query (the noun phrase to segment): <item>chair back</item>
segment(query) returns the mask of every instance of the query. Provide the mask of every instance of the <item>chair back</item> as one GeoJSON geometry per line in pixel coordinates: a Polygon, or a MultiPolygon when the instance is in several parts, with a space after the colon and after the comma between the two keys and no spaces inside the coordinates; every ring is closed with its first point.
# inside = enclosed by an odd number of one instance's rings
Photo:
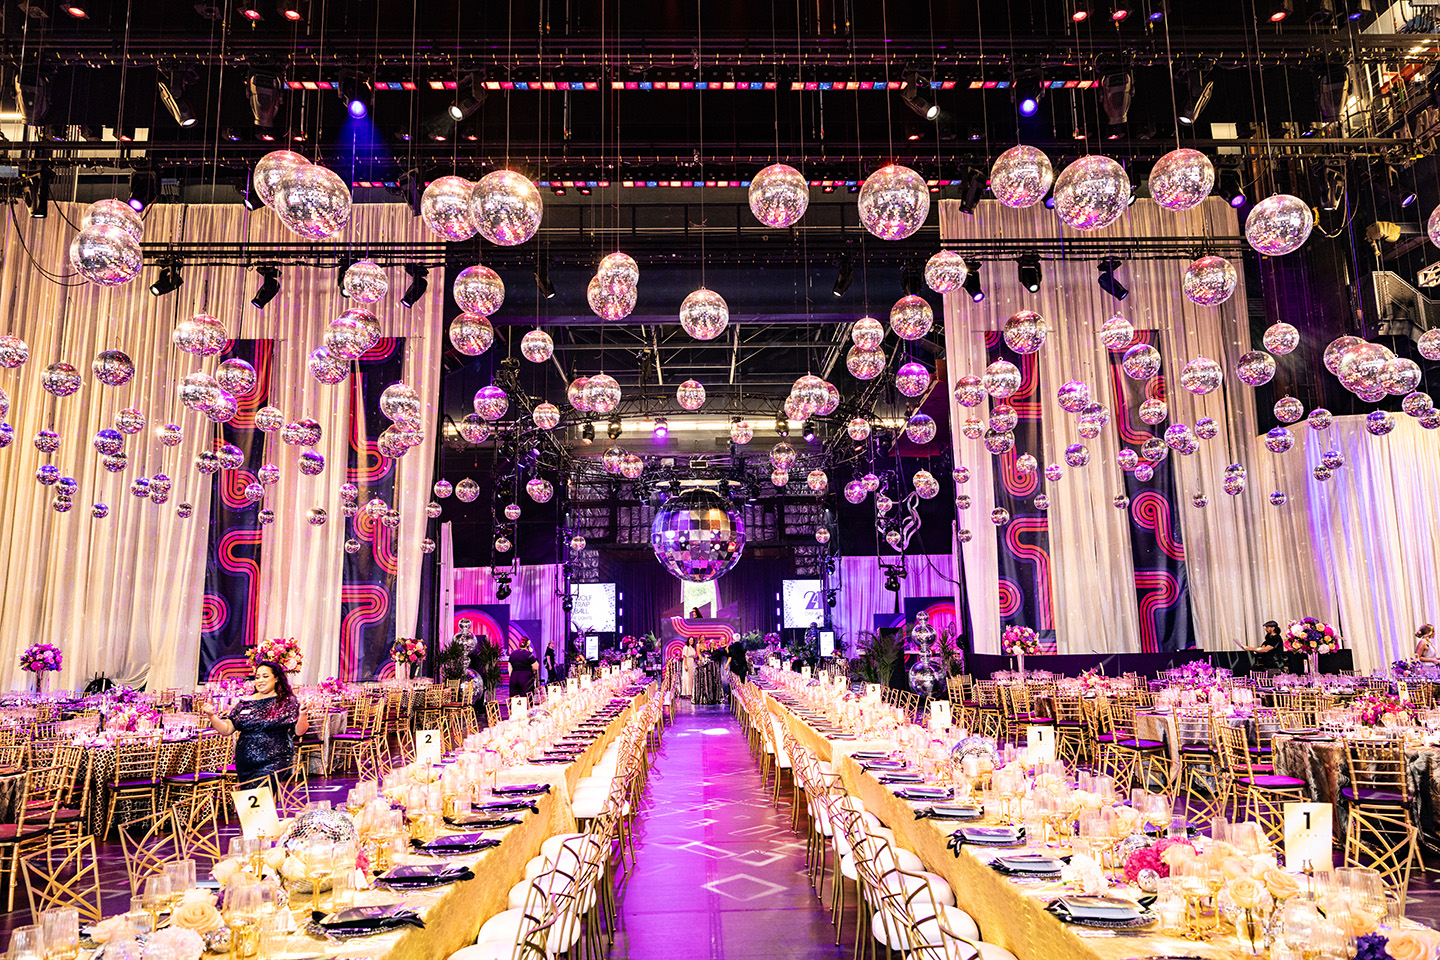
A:
{"type": "Polygon", "coordinates": [[[1241,774],[1248,778],[1253,776],[1250,746],[1245,726],[1222,722],[1217,722],[1215,729],[1220,750],[1220,760],[1223,767],[1233,774],[1241,774]]]}
{"type": "Polygon", "coordinates": [[[100,891],[99,862],[94,837],[86,836],[64,849],[65,856],[58,856],[54,849],[32,857],[21,858],[21,863],[32,918],[36,918],[49,909],[74,908],[82,921],[99,922],[102,917],[100,891]]]}
{"type": "Polygon", "coordinates": [[[1203,746],[1213,751],[1215,747],[1212,714],[1208,707],[1182,707],[1175,710],[1176,726],[1180,743],[1187,746],[1203,746]]]}
{"type": "Polygon", "coordinates": [[[157,780],[158,756],[158,745],[150,740],[121,741],[117,742],[114,769],[111,786],[118,787],[121,783],[129,781],[153,781],[157,780]]]}
{"type": "Polygon", "coordinates": [[[166,865],[188,858],[176,808],[172,807],[162,812],[122,823],[118,828],[132,897],[140,895],[146,877],[165,872],[166,865]]]}
{"type": "Polygon", "coordinates": [[[1347,764],[1351,788],[1355,797],[1363,801],[1365,796],[1380,793],[1394,796],[1408,808],[1410,800],[1408,762],[1403,742],[1396,739],[1376,741],[1346,740],[1347,764]]]}

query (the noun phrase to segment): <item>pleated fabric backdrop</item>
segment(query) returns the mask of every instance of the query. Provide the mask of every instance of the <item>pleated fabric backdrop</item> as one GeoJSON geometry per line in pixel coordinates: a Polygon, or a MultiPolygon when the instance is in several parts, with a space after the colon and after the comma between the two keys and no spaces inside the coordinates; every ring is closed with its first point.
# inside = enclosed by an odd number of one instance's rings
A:
{"type": "MultiPolygon", "coordinates": [[[[100,288],[71,275],[67,254],[84,205],[52,202],[48,218],[35,220],[18,203],[8,206],[0,274],[0,327],[28,342],[31,360],[19,369],[0,371],[0,384],[10,396],[15,442],[0,455],[0,483],[7,509],[0,513],[0,581],[6,615],[0,619],[0,685],[25,685],[16,657],[28,643],[44,640],[61,646],[67,659],[56,685],[73,688],[98,672],[125,682],[147,681],[152,688],[195,684],[201,627],[212,478],[193,470],[194,455],[212,443],[213,424],[179,404],[175,385],[191,371],[214,372],[217,358],[195,358],[171,346],[174,323],[202,311],[220,317],[232,339],[272,339],[270,398],[290,419],[310,416],[321,424],[326,470],[316,478],[299,475],[294,448],[267,448],[282,474],[264,501],[278,517],[264,532],[260,563],[251,573],[256,599],[254,637],[295,637],[307,652],[302,682],[335,674],[341,631],[340,585],[345,531],[338,495],[351,436],[349,380],[329,387],[311,378],[304,362],[330,320],[345,310],[333,269],[283,267],[281,294],[262,312],[248,303],[259,281],[254,271],[228,266],[184,267],[182,287],[161,298],[148,293],[154,267],[120,288],[100,288]],[[90,441],[126,406],[144,412],[148,427],[126,440],[129,468],[113,475],[104,471],[90,441]],[[90,373],[91,360],[104,349],[124,349],[136,364],[135,378],[123,387],[102,386],[90,373]],[[35,469],[48,461],[80,482],[72,511],[61,515],[50,508],[53,491],[34,482],[35,469]],[[46,366],[59,360],[76,365],[85,382],[71,397],[55,398],[38,385],[46,366]],[[131,479],[163,472],[175,479],[170,501],[161,507],[129,495],[131,479]],[[59,432],[62,446],[51,456],[39,454],[30,440],[42,427],[59,432]],[[180,424],[185,440],[167,449],[153,436],[156,424],[180,424]],[[305,516],[316,505],[329,511],[328,524],[311,528],[305,516]],[[108,518],[91,519],[91,505],[98,500],[111,506],[108,518]],[[174,506],[183,500],[194,504],[194,516],[181,520],[174,506]]],[[[385,337],[404,338],[403,379],[418,391],[425,406],[426,440],[399,462],[395,505],[403,517],[398,537],[394,632],[406,637],[414,631],[419,599],[419,571],[434,453],[443,299],[437,288],[409,311],[397,303],[406,276],[390,269],[391,294],[375,307],[385,337]]],[[[237,205],[154,205],[145,214],[145,242],[295,242],[267,209],[252,213],[237,205]]],[[[423,228],[404,205],[359,205],[340,239],[360,252],[368,241],[423,241],[423,228]]]]}
{"type": "MultiPolygon", "coordinates": [[[[1141,650],[1141,616],[1132,546],[1135,524],[1166,522],[1114,507],[1113,498],[1127,489],[1116,459],[1120,446],[1115,418],[1125,401],[1115,393],[1110,357],[1098,335],[1102,322],[1118,312],[1140,331],[1152,331],[1161,359],[1170,420],[1150,430],[1157,435],[1168,425],[1212,417],[1221,431],[1190,457],[1170,453],[1177,487],[1168,510],[1169,531],[1182,544],[1194,638],[1203,648],[1229,649],[1231,638],[1257,640],[1263,620],[1306,616],[1337,617],[1337,566],[1317,562],[1330,528],[1316,529],[1298,483],[1292,480],[1291,505],[1276,509],[1267,499],[1283,474],[1324,449],[1327,441],[1299,425],[1296,450],[1284,458],[1269,454],[1257,438],[1254,393],[1234,375],[1238,357],[1251,349],[1243,274],[1231,300],[1215,308],[1193,305],[1180,292],[1185,260],[1126,261],[1117,275],[1131,293],[1121,304],[1099,288],[1094,260],[1044,262],[1044,282],[1034,295],[1019,287],[1012,262],[988,263],[981,271],[987,299],[977,305],[967,296],[945,295],[945,326],[952,421],[957,424],[973,413],[987,420],[993,400],[971,410],[952,399],[957,377],[982,374],[986,363],[984,337],[1021,309],[1036,310],[1048,320],[1049,337],[1037,355],[1045,462],[1061,463],[1066,446],[1083,441],[1091,459],[1083,468],[1065,467],[1062,481],[1039,483],[1048,496],[1049,569],[1058,653],[1133,652],[1141,650]],[[1112,414],[1112,423],[1094,441],[1079,438],[1074,417],[1057,406],[1056,389],[1068,380],[1083,380],[1112,414]],[[1177,380],[1186,362],[1200,355],[1218,361],[1225,370],[1224,387],[1204,397],[1188,393],[1177,380]],[[1245,463],[1250,479],[1243,494],[1231,498],[1220,488],[1226,464],[1245,463]],[[1206,508],[1192,507],[1191,495],[1203,492],[1210,498],[1206,508]]],[[[958,488],[974,500],[959,522],[974,534],[961,551],[978,651],[997,652],[1002,629],[999,544],[989,515],[995,499],[990,452],[953,429],[955,460],[970,467],[972,480],[958,488]]],[[[1116,225],[1087,235],[1123,239],[1132,236],[1204,238],[1240,234],[1235,210],[1215,197],[1191,211],[1177,214],[1140,199],[1116,225]]],[[[1015,211],[993,201],[982,202],[972,217],[948,200],[940,205],[942,239],[1076,237],[1044,206],[1015,211]]],[[[1359,666],[1368,661],[1376,640],[1347,621],[1359,666]]],[[[1033,625],[1022,609],[1004,621],[1033,625]]]]}

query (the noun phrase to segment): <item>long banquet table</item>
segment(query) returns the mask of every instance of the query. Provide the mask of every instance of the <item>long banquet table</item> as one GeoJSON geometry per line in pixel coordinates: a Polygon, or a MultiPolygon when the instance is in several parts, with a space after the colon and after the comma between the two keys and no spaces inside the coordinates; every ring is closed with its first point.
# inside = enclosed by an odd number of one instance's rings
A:
{"type": "MultiPolygon", "coordinates": [[[[563,766],[524,764],[500,770],[498,784],[550,783],[551,791],[536,798],[539,812],[526,815],[518,826],[485,833],[501,840],[500,845],[475,854],[444,858],[415,855],[401,858],[399,862],[464,864],[474,872],[474,879],[431,890],[408,891],[374,890],[356,893],[356,906],[403,903],[422,917],[425,928],[407,927],[382,934],[335,943],[297,933],[287,937],[276,958],[297,957],[388,958],[392,960],[440,960],[473,942],[483,921],[508,908],[509,889],[523,878],[526,862],[539,854],[542,841],[555,834],[575,831],[576,825],[569,800],[579,780],[585,776],[627,723],[655,692],[653,683],[636,695],[577,759],[563,766]]],[[[310,901],[308,894],[291,901],[297,924],[308,918],[310,901]]],[[[442,834],[460,831],[441,829],[442,834]]]]}
{"type": "Polygon", "coordinates": [[[1045,910],[1046,902],[1061,893],[1061,884],[1024,885],[1011,881],[988,866],[994,851],[961,845],[958,856],[945,846],[954,823],[915,818],[916,807],[895,795],[849,756],[854,752],[873,748],[875,743],[856,740],[829,740],[784,704],[767,695],[772,712],[780,717],[799,743],[833,765],[849,793],[859,797],[867,809],[893,830],[898,843],[917,854],[931,871],[942,876],[956,893],[959,906],[975,919],[984,941],[1004,947],[1021,960],[1119,960],[1148,956],[1180,956],[1229,960],[1243,955],[1232,937],[1209,942],[1197,942],[1159,933],[1115,935],[1113,931],[1086,929],[1066,924],[1045,910]]]}

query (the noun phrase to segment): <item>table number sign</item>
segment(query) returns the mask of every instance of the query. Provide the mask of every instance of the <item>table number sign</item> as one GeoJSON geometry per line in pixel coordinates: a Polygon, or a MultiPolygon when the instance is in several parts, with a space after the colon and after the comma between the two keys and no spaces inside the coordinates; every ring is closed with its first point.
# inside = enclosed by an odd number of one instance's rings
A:
{"type": "Polygon", "coordinates": [[[880,687],[878,683],[867,683],[865,686],[865,699],[872,700],[878,699],[880,687]]]}
{"type": "Polygon", "coordinates": [[[1309,803],[1293,802],[1284,804],[1284,846],[1286,865],[1289,870],[1306,869],[1329,869],[1332,862],[1333,838],[1333,805],[1328,803],[1309,803]]]}
{"type": "Polygon", "coordinates": [[[579,678],[568,678],[565,683],[566,692],[572,694],[580,689],[580,682],[579,678]]]}
{"type": "Polygon", "coordinates": [[[934,732],[938,732],[948,729],[952,722],[951,705],[949,701],[932,701],[929,705],[929,729],[934,732]]]}
{"type": "MultiPolygon", "coordinates": [[[[416,732],[415,745],[415,757],[417,763],[430,764],[436,764],[441,761],[444,741],[442,731],[438,730],[421,730],[416,732]]],[[[524,698],[515,698],[523,701],[524,698]]]]}
{"type": "Polygon", "coordinates": [[[1029,756],[1032,762],[1048,762],[1054,760],[1056,753],[1055,732],[1053,728],[1047,725],[1032,725],[1027,726],[1027,744],[1029,751],[1029,756]]]}
{"type": "Polygon", "coordinates": [[[811,676],[811,668],[807,665],[805,665],[800,668],[800,672],[799,674],[801,678],[808,681],[811,676]]]}
{"type": "Polygon", "coordinates": [[[528,712],[528,701],[526,697],[522,696],[510,697],[509,718],[515,718],[523,716],[528,712]]]}
{"type": "Polygon", "coordinates": [[[232,798],[240,818],[243,836],[248,839],[279,836],[279,821],[273,793],[270,786],[266,784],[254,789],[232,791],[232,798]]]}

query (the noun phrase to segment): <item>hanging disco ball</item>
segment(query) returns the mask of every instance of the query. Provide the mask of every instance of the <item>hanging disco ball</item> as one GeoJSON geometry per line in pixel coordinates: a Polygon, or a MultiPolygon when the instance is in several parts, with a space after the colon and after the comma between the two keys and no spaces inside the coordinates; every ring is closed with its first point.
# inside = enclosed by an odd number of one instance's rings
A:
{"type": "Polygon", "coordinates": [[[603,453],[601,460],[602,465],[606,472],[613,474],[618,474],[626,456],[626,452],[621,448],[617,446],[612,446],[603,453]]]}
{"type": "Polygon", "coordinates": [[[1088,448],[1081,444],[1075,443],[1068,446],[1065,451],[1064,458],[1067,464],[1072,467],[1082,467],[1089,463],[1090,456],[1088,448]]]}
{"type": "Polygon", "coordinates": [[[234,419],[238,412],[238,399],[228,391],[222,390],[218,391],[217,398],[208,406],[200,411],[213,422],[226,423],[234,419]]]}
{"type": "Polygon", "coordinates": [[[610,288],[634,288],[638,283],[639,276],[638,265],[634,259],[627,254],[617,251],[604,256],[598,266],[595,278],[610,288]]]}
{"type": "Polygon", "coordinates": [[[1254,206],[1247,217],[1245,227],[1247,242],[1259,253],[1269,256],[1285,255],[1299,248],[1308,238],[1314,226],[1314,216],[1309,206],[1297,197],[1286,194],[1276,194],[1265,199],[1254,206]]]}
{"type": "Polygon", "coordinates": [[[1304,416],[1304,406],[1300,400],[1292,396],[1286,396],[1277,401],[1274,405],[1273,411],[1276,418],[1283,424],[1295,423],[1304,416]]]}
{"type": "Polygon", "coordinates": [[[780,441],[772,447],[770,454],[770,461],[773,468],[788,471],[794,466],[797,460],[797,454],[794,448],[788,443],[784,441],[780,441]]]}
{"type": "Polygon", "coordinates": [[[52,430],[40,429],[33,439],[33,444],[38,451],[48,454],[57,451],[60,445],[60,438],[58,433],[52,430]]]}
{"type": "Polygon", "coordinates": [[[57,362],[48,366],[41,376],[41,386],[47,392],[57,397],[64,397],[72,395],[79,390],[82,384],[82,379],[78,371],[73,365],[63,362],[57,362]]]}
{"type": "Polygon", "coordinates": [[[455,485],[454,494],[457,500],[466,503],[474,502],[479,497],[481,489],[478,483],[469,477],[463,479],[455,485]]]}
{"type": "Polygon", "coordinates": [[[452,285],[454,299],[463,312],[488,317],[497,311],[503,305],[505,294],[504,281],[491,269],[482,264],[464,268],[456,277],[452,285]]]}
{"type": "Polygon", "coordinates": [[[998,156],[990,173],[990,187],[995,198],[1005,206],[1018,209],[1032,206],[1045,198],[1055,180],[1053,168],[1048,156],[1039,149],[1022,144],[1011,147],[998,156]]]}
{"type": "Polygon", "coordinates": [[[1168,406],[1164,400],[1152,398],[1142,402],[1138,411],[1139,420],[1149,425],[1157,425],[1168,419],[1168,406]]]}
{"type": "Polygon", "coordinates": [[[361,260],[350,265],[343,274],[341,287],[343,295],[356,303],[367,304],[377,303],[387,295],[389,287],[386,273],[379,265],[367,260],[361,260]]]}
{"type": "Polygon", "coordinates": [[[853,504],[858,504],[863,501],[867,494],[863,482],[857,479],[848,482],[843,489],[843,493],[847,501],[853,504]]]}
{"type": "Polygon", "coordinates": [[[494,550],[498,553],[509,553],[513,545],[511,541],[508,537],[502,535],[496,538],[494,542],[494,550]]]}
{"type": "Polygon", "coordinates": [[[873,380],[883,372],[887,361],[883,351],[876,349],[867,349],[857,345],[852,347],[847,351],[846,360],[846,366],[852,376],[860,380],[873,380]]]}
{"type": "Polygon", "coordinates": [[[350,363],[340,357],[334,355],[323,345],[310,352],[307,361],[307,366],[312,377],[322,384],[331,385],[341,383],[350,373],[350,363]]]}
{"type": "Polygon", "coordinates": [[[851,337],[855,346],[867,350],[873,350],[878,349],[885,335],[885,330],[882,324],[873,317],[865,316],[856,321],[851,330],[851,337]]]}
{"type": "Polygon", "coordinates": [[[477,314],[462,313],[452,321],[449,332],[449,338],[452,345],[460,353],[467,356],[479,356],[488,350],[493,343],[494,337],[493,327],[488,319],[477,314]]]}
{"type": "Polygon", "coordinates": [[[572,554],[579,553],[585,549],[587,544],[586,538],[579,535],[574,535],[569,542],[569,546],[572,554]]]}
{"type": "Polygon", "coordinates": [[[1395,421],[1393,417],[1388,411],[1376,410],[1366,415],[1365,430],[1373,436],[1385,436],[1395,429],[1395,421]]]}
{"type": "MultiPolygon", "coordinates": [[[[1417,348],[1422,357],[1429,360],[1440,360],[1440,328],[1433,328],[1424,332],[1417,341],[1417,348]]],[[[3,351],[0,351],[0,366],[10,366],[4,360],[3,351]]],[[[1,342],[6,338],[0,338],[1,342]]]]}
{"type": "Polygon", "coordinates": [[[585,399],[591,411],[598,414],[607,414],[613,411],[619,403],[621,396],[621,390],[617,382],[609,375],[601,373],[589,378],[585,388],[585,399]]]}
{"type": "Polygon", "coordinates": [[[609,285],[598,276],[591,279],[587,287],[587,301],[592,312],[599,318],[609,321],[618,321],[629,316],[636,306],[638,293],[634,286],[609,285]]]}
{"type": "Polygon", "coordinates": [[[1064,224],[1078,230],[1093,230],[1107,227],[1119,219],[1127,209],[1132,197],[1132,190],[1129,178],[1119,163],[1107,157],[1092,155],[1077,160],[1069,164],[1054,183],[1054,212],[1064,224]]]}
{"type": "Polygon", "coordinates": [[[631,480],[638,479],[644,471],[644,460],[634,453],[627,453],[621,462],[619,468],[620,475],[631,480]]]}
{"type": "Polygon", "coordinates": [[[940,492],[940,483],[929,471],[921,469],[917,471],[912,478],[913,488],[922,499],[933,499],[940,492]]]}
{"type": "Polygon", "coordinates": [[[1187,299],[1201,306],[1214,306],[1227,301],[1234,293],[1238,278],[1235,267],[1226,259],[1216,256],[1205,256],[1193,262],[1185,271],[1182,282],[1182,289],[1187,299]]]}
{"type": "Polygon", "coordinates": [[[109,226],[119,227],[137,241],[143,240],[143,221],[139,213],[127,203],[111,198],[107,198],[95,202],[89,205],[81,219],[80,227],[82,231],[90,227],[109,226]]]}
{"type": "Polygon", "coordinates": [[[422,404],[416,389],[402,382],[397,382],[389,385],[383,390],[379,400],[380,411],[386,418],[396,423],[419,424],[422,414],[422,404]]]}
{"type": "Polygon", "coordinates": [[[560,422],[560,411],[554,404],[547,402],[539,403],[532,413],[532,419],[536,426],[545,431],[552,430],[560,422]]]}
{"type": "Polygon", "coordinates": [[[988,394],[981,378],[967,375],[957,378],[956,385],[954,389],[954,397],[957,403],[966,407],[975,407],[982,403],[988,394]]]}
{"type": "Polygon", "coordinates": [[[651,546],[659,562],[676,577],[689,582],[706,582],[715,580],[730,570],[742,555],[745,541],[745,529],[742,517],[729,501],[707,488],[691,488],[671,498],[657,510],[652,525],[651,546]]]}
{"type": "Polygon", "coordinates": [[[715,339],[727,328],[729,316],[727,304],[722,296],[715,292],[702,287],[689,294],[682,303],[679,313],[680,324],[686,333],[698,340],[707,341],[715,339]]]}
{"type": "Polygon", "coordinates": [[[984,421],[972,415],[962,422],[962,434],[969,439],[974,440],[978,439],[985,433],[985,426],[984,421]]]}
{"type": "Polygon", "coordinates": [[[1121,362],[1122,369],[1128,377],[1138,380],[1148,380],[1154,377],[1159,371],[1161,367],[1161,357],[1158,351],[1152,345],[1142,343],[1134,346],[1127,350],[1121,362]]]}
{"type": "Polygon", "coordinates": [[[933,311],[928,302],[916,295],[906,295],[897,300],[890,313],[890,328],[900,339],[910,341],[917,340],[925,336],[933,326],[933,311]]]}
{"type": "Polygon", "coordinates": [[[8,335],[0,337],[0,368],[13,369],[22,365],[28,360],[29,354],[28,344],[18,337],[8,335]]]}
{"type": "Polygon", "coordinates": [[[525,359],[535,363],[542,363],[550,359],[554,352],[554,345],[550,334],[540,329],[528,331],[523,337],[521,343],[521,352],[525,359]]]}
{"type": "Polygon", "coordinates": [[[1014,352],[1024,355],[1036,353],[1043,345],[1048,335],[1048,324],[1041,315],[1033,311],[1022,311],[1011,316],[1006,322],[1002,334],[1005,342],[1014,352]]]}
{"type": "Polygon", "coordinates": [[[1121,352],[1127,350],[1135,341],[1135,331],[1133,325],[1123,316],[1116,315],[1107,319],[1101,326],[1100,334],[1102,343],[1109,352],[1121,352]]]}
{"type": "Polygon", "coordinates": [[[302,475],[311,476],[319,475],[324,469],[325,461],[323,455],[313,450],[306,450],[301,453],[297,460],[298,469],[302,475]]]}
{"type": "Polygon", "coordinates": [[[806,479],[807,487],[812,491],[818,493],[824,493],[828,488],[828,475],[822,470],[817,468],[809,472],[806,479]]]}
{"type": "Polygon", "coordinates": [[[1285,355],[1291,353],[1299,345],[1300,335],[1298,329],[1289,323],[1277,322],[1266,329],[1263,335],[1262,341],[1265,348],[1269,353],[1276,355],[1285,355]]]}
{"type": "Polygon", "coordinates": [[[1267,384],[1273,377],[1276,370],[1276,363],[1273,357],[1262,351],[1249,351],[1241,356],[1237,362],[1237,376],[1244,383],[1253,387],[1267,384]]]}
{"type": "Polygon", "coordinates": [[[791,226],[800,220],[808,209],[809,197],[809,184],[800,172],[783,163],[776,163],[762,169],[752,179],[748,193],[749,207],[756,219],[767,226],[774,228],[782,228],[791,226]]]}
{"type": "Polygon", "coordinates": [[[847,424],[847,433],[850,438],[857,442],[864,442],[871,434],[872,428],[870,422],[865,417],[857,416],[850,419],[847,424]]]}
{"type": "Polygon", "coordinates": [[[1057,401],[1060,407],[1067,412],[1078,413],[1090,402],[1090,388],[1085,382],[1072,380],[1065,383],[1057,390],[1057,401]]]}
{"type": "Polygon", "coordinates": [[[380,454],[386,458],[397,459],[404,456],[412,446],[404,428],[398,425],[392,425],[380,433],[376,440],[376,446],[380,454]]]}
{"type": "Polygon", "coordinates": [[[257,162],[252,174],[252,180],[259,198],[265,206],[271,207],[276,193],[283,178],[297,168],[308,166],[311,162],[301,155],[287,150],[279,150],[268,153],[257,162]]]}
{"type": "Polygon", "coordinates": [[[1412,392],[1420,383],[1423,374],[1418,364],[1408,358],[1395,357],[1386,361],[1380,371],[1378,379],[1379,385],[1392,396],[1399,396],[1412,392]]]}
{"type": "Polygon", "coordinates": [[[1431,397],[1428,393],[1416,391],[1406,395],[1402,401],[1402,411],[1413,418],[1419,419],[1435,406],[1431,397]]]}
{"type": "Polygon", "coordinates": [[[930,371],[921,364],[913,361],[902,365],[896,372],[895,381],[896,388],[903,396],[914,398],[924,393],[929,386],[931,379],[930,371]]]}
{"type": "Polygon", "coordinates": [[[478,229],[470,210],[470,199],[473,194],[474,184],[467,179],[448,174],[430,182],[422,193],[420,215],[427,228],[442,239],[452,242],[462,242],[474,236],[478,229]]]}
{"type": "Polygon", "coordinates": [[[929,259],[924,270],[924,278],[927,285],[934,292],[943,294],[961,289],[968,278],[969,271],[963,256],[953,251],[941,250],[929,259]]]}
{"type": "Polygon", "coordinates": [[[677,403],[684,409],[688,411],[695,411],[700,409],[706,401],[706,392],[704,386],[694,379],[689,379],[677,386],[676,395],[677,403]]]}
{"type": "Polygon", "coordinates": [[[841,398],[837,387],[828,381],[822,381],[825,393],[825,398],[815,412],[822,416],[829,416],[838,408],[841,398]]]}
{"type": "Polygon", "coordinates": [[[990,519],[993,525],[1002,526],[1008,523],[1010,519],[1010,512],[1006,509],[1001,507],[997,507],[991,510],[990,519]]]}
{"type": "Polygon", "coordinates": [[[930,204],[929,190],[923,178],[911,168],[892,164],[881,168],[867,177],[859,193],[857,204],[860,220],[869,233],[883,240],[899,240],[910,236],[923,225],[928,215],[930,204]]]}
{"type": "Polygon", "coordinates": [[[586,377],[578,377],[567,385],[567,401],[573,409],[579,412],[591,412],[591,408],[586,397],[586,391],[590,379],[586,377]]]}
{"type": "Polygon", "coordinates": [[[913,443],[920,445],[927,444],[934,439],[937,431],[937,425],[933,418],[926,414],[917,412],[908,419],[905,429],[906,437],[913,443]]]}
{"type": "Polygon", "coordinates": [[[995,405],[991,412],[990,427],[995,430],[1004,431],[1012,431],[1018,422],[1018,411],[1010,404],[1001,403],[995,405]]]}
{"type": "MultiPolygon", "coordinates": [[[[92,441],[92,445],[97,452],[104,456],[114,455],[123,450],[124,442],[124,437],[119,431],[109,428],[101,428],[95,435],[92,441]]],[[[58,435],[56,444],[58,448],[58,435]]]]}
{"type": "Polygon", "coordinates": [[[1329,343],[1323,355],[1323,362],[1326,368],[1330,373],[1339,376],[1339,364],[1351,348],[1366,343],[1361,338],[1352,336],[1343,336],[1329,343]]]}
{"type": "Polygon", "coordinates": [[[1212,418],[1206,417],[1201,417],[1196,420],[1194,430],[1197,437],[1202,440],[1212,439],[1218,435],[1219,431],[1219,425],[1217,421],[1212,418]]]}
{"type": "Polygon", "coordinates": [[[997,430],[992,428],[984,432],[983,443],[987,451],[997,456],[1008,452],[1014,448],[1015,440],[1013,432],[997,430]]]}
{"type": "Polygon", "coordinates": [[[1122,448],[1117,453],[1116,461],[1118,466],[1123,470],[1127,471],[1132,470],[1136,467],[1140,459],[1139,454],[1134,450],[1127,448],[1122,448]]]}
{"type": "Polygon", "coordinates": [[[529,480],[526,485],[526,492],[536,503],[546,503],[552,498],[554,490],[550,482],[540,477],[536,477],[529,480]]]}
{"type": "Polygon", "coordinates": [[[1223,370],[1218,362],[1205,357],[1197,357],[1187,362],[1180,373],[1180,384],[1189,392],[1196,395],[1206,395],[1219,388],[1223,382],[1223,370]]]}
{"type": "Polygon", "coordinates": [[[493,422],[502,418],[508,410],[509,404],[508,396],[504,390],[497,385],[491,384],[480,388],[473,397],[473,405],[475,413],[486,421],[493,422]]]}
{"type": "Polygon", "coordinates": [[[790,475],[788,471],[776,468],[772,470],[770,477],[773,486],[777,488],[784,488],[789,482],[790,475]]]}
{"type": "Polygon", "coordinates": [[[828,400],[828,393],[824,380],[812,374],[807,374],[800,377],[793,383],[789,398],[794,402],[795,415],[792,419],[805,419],[817,413],[828,400]]]}
{"type": "Polygon", "coordinates": [[[316,164],[289,167],[279,178],[269,205],[281,222],[293,233],[305,239],[318,240],[334,236],[348,223],[352,208],[352,199],[348,185],[335,172],[316,164]]]}
{"type": "Polygon", "coordinates": [[[829,543],[831,536],[830,530],[824,526],[815,528],[814,535],[817,542],[821,544],[825,544],[829,543]]]}
{"type": "Polygon", "coordinates": [[[330,322],[322,338],[323,347],[333,356],[345,360],[357,360],[369,349],[369,331],[366,324],[352,314],[364,312],[361,308],[353,308],[330,322]]]}
{"type": "Polygon", "coordinates": [[[217,384],[222,388],[238,396],[246,396],[254,390],[258,382],[258,376],[253,366],[242,358],[230,358],[219,364],[215,374],[217,384]]]}
{"type": "Polygon", "coordinates": [[[72,241],[69,250],[70,265],[86,280],[100,286],[117,286],[132,281],[143,267],[143,254],[139,240],[121,227],[110,225],[96,225],[81,229],[72,241]]]}
{"type": "Polygon", "coordinates": [[[1344,467],[1345,461],[1343,454],[1337,450],[1325,451],[1321,459],[1322,464],[1329,469],[1334,470],[1344,467]]]}
{"type": "Polygon", "coordinates": [[[1287,452],[1293,447],[1294,437],[1290,430],[1282,426],[1277,426],[1267,432],[1264,442],[1267,449],[1272,453],[1281,454],[1287,452]]]}
{"type": "Polygon", "coordinates": [[[464,441],[470,444],[481,444],[491,437],[492,430],[490,423],[480,418],[478,414],[472,412],[464,415],[458,425],[458,429],[464,441]]]}
{"type": "Polygon", "coordinates": [[[873,493],[879,489],[880,482],[878,477],[873,473],[868,473],[860,479],[867,492],[873,493]]]}
{"type": "Polygon", "coordinates": [[[490,172],[475,183],[470,199],[470,214],[479,232],[485,239],[502,246],[515,246],[531,239],[540,225],[543,213],[542,197],[533,183],[523,175],[508,169],[490,172]]]}
{"type": "MultiPolygon", "coordinates": [[[[110,386],[120,386],[130,381],[134,374],[134,365],[129,356],[122,351],[116,350],[108,350],[98,353],[92,364],[92,373],[97,381],[110,386]]],[[[5,410],[0,414],[0,418],[8,413],[8,398],[5,404],[5,410]]]]}
{"type": "Polygon", "coordinates": [[[1307,418],[1307,422],[1311,429],[1318,432],[1329,428],[1333,422],[1333,415],[1328,409],[1322,408],[1316,408],[1312,410],[1307,418]]]}
{"type": "Polygon", "coordinates": [[[1151,198],[1162,207],[1177,212],[1193,209],[1207,198],[1214,186],[1215,172],[1213,164],[1202,152],[1187,148],[1180,148],[1163,155],[1152,167],[1149,182],[1151,198]]]}
{"type": "Polygon", "coordinates": [[[1022,386],[1022,376],[1020,370],[1012,363],[1003,359],[992,362],[986,369],[981,379],[982,388],[990,397],[1002,399],[1014,395],[1022,386]]]}
{"type": "Polygon", "coordinates": [[[436,481],[431,490],[437,498],[446,499],[453,493],[454,489],[452,485],[449,481],[442,478],[436,481]]]}
{"type": "Polygon", "coordinates": [[[749,443],[753,437],[754,432],[753,428],[749,422],[744,420],[732,421],[730,428],[730,442],[740,445],[749,443]]]}

